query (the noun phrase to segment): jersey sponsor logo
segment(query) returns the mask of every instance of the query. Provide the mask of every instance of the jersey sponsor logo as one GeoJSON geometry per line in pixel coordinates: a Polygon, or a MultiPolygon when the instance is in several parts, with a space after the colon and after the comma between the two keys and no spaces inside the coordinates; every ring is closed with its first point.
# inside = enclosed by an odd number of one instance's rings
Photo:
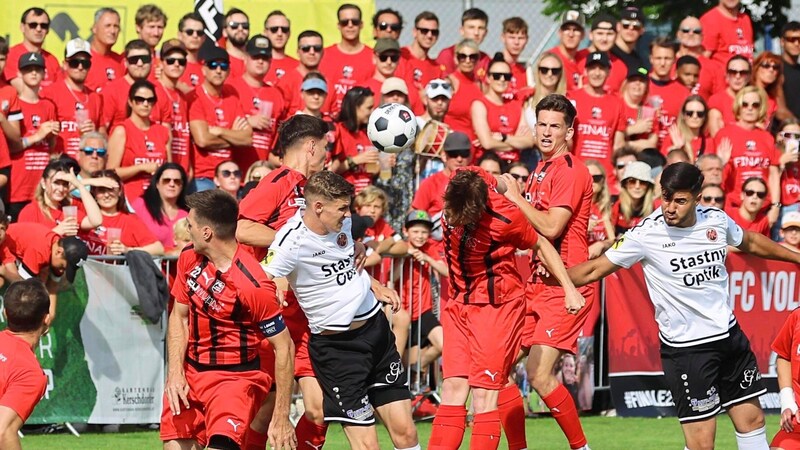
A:
{"type": "Polygon", "coordinates": [[[31,118],[33,128],[39,128],[39,127],[41,123],[41,116],[37,115],[39,114],[33,114],[31,118]]]}
{"type": "Polygon", "coordinates": [[[739,27],[736,30],[737,38],[740,39],[744,39],[744,36],[743,29],[739,27]]]}
{"type": "Polygon", "coordinates": [[[285,74],[285,70],[281,69],[276,69],[276,76],[278,79],[282,78],[285,74]]]}
{"type": "Polygon", "coordinates": [[[173,114],[178,114],[180,111],[180,104],[178,101],[174,101],[173,103],[172,101],[172,106],[173,114]]]}
{"type": "Polygon", "coordinates": [[[413,79],[415,82],[419,82],[421,80],[423,73],[421,69],[417,68],[415,68],[413,72],[413,79]]]}
{"type": "Polygon", "coordinates": [[[508,127],[510,122],[508,117],[505,115],[501,115],[500,114],[499,119],[501,126],[506,127],[508,127]]]}
{"type": "Polygon", "coordinates": [[[275,255],[275,251],[271,249],[270,249],[262,262],[262,264],[269,265],[270,263],[273,259],[275,255]]]}
{"type": "Polygon", "coordinates": [[[752,151],[756,149],[756,142],[753,140],[748,140],[747,142],[746,140],[745,146],[748,151],[752,151]]]}
{"type": "Polygon", "coordinates": [[[320,256],[325,254],[326,252],[325,250],[321,250],[321,251],[314,252],[312,255],[312,257],[315,257],[320,256]]]}
{"type": "Polygon", "coordinates": [[[617,249],[621,247],[623,245],[625,238],[626,237],[622,236],[612,245],[612,249],[617,249]]]}
{"type": "Polygon", "coordinates": [[[337,237],[336,242],[340,247],[344,247],[347,245],[348,241],[347,235],[344,233],[340,233],[337,237]]]}
{"type": "Polygon", "coordinates": [[[352,267],[351,258],[346,258],[330,264],[324,264],[320,267],[325,277],[329,278],[335,276],[338,285],[342,286],[352,279],[356,276],[356,270],[352,267]]]}
{"type": "Polygon", "coordinates": [[[742,381],[740,383],[740,389],[746,389],[752,386],[753,382],[757,381],[761,379],[761,375],[757,367],[755,367],[748,369],[744,370],[743,375],[742,381]]]}
{"type": "Polygon", "coordinates": [[[694,398],[689,398],[689,404],[692,410],[696,412],[704,412],[712,409],[719,405],[720,401],[719,393],[717,392],[716,387],[711,387],[706,393],[709,397],[700,399],[694,398]]]}
{"type": "Polygon", "coordinates": [[[236,423],[233,419],[229,418],[228,420],[227,418],[227,423],[231,425],[233,428],[235,434],[237,431],[238,427],[242,425],[242,423],[236,423]]]}
{"type": "Polygon", "coordinates": [[[499,371],[494,373],[490,372],[488,369],[484,371],[485,374],[491,378],[492,382],[496,381],[495,380],[495,377],[498,375],[499,371]]]}
{"type": "Polygon", "coordinates": [[[727,253],[726,247],[712,251],[708,251],[691,256],[674,258],[669,261],[672,268],[672,272],[676,274],[682,270],[687,270],[692,272],[684,274],[682,280],[687,287],[698,286],[703,282],[721,278],[727,253]],[[714,264],[713,266],[707,267],[702,267],[699,273],[695,269],[708,264],[714,264]]]}
{"type": "Polygon", "coordinates": [[[348,417],[354,420],[363,421],[371,419],[373,414],[373,410],[372,406],[369,402],[368,396],[364,396],[360,401],[364,406],[356,410],[347,410],[345,413],[348,417]]]}
{"type": "Polygon", "coordinates": [[[718,236],[717,231],[714,229],[710,229],[706,231],[706,236],[708,240],[713,242],[717,240],[718,236]]]}
{"type": "Polygon", "coordinates": [[[354,68],[352,66],[346,65],[344,67],[343,65],[342,73],[345,78],[352,78],[354,72],[354,68]]]}
{"type": "Polygon", "coordinates": [[[670,242],[662,244],[662,248],[666,248],[675,247],[676,245],[676,243],[674,242],[670,242]]]}
{"type": "Polygon", "coordinates": [[[116,73],[114,69],[114,68],[109,67],[107,68],[106,69],[106,76],[108,81],[111,81],[116,79],[116,73]]]}
{"type": "Polygon", "coordinates": [[[216,281],[215,281],[211,288],[212,292],[216,294],[219,294],[224,290],[225,284],[222,280],[218,280],[216,281]]]}
{"type": "Polygon", "coordinates": [[[602,110],[600,107],[594,106],[591,110],[591,115],[593,119],[600,119],[602,116],[602,110]]]}
{"type": "Polygon", "coordinates": [[[386,383],[392,384],[396,382],[404,371],[403,365],[399,360],[390,364],[389,372],[385,377],[386,383]]]}
{"type": "Polygon", "coordinates": [[[192,86],[197,86],[199,83],[199,76],[196,74],[190,74],[190,82],[192,86]]]}
{"type": "Polygon", "coordinates": [[[546,329],[545,331],[550,339],[551,337],[552,339],[552,335],[556,329],[554,328],[550,329],[546,329]]]}

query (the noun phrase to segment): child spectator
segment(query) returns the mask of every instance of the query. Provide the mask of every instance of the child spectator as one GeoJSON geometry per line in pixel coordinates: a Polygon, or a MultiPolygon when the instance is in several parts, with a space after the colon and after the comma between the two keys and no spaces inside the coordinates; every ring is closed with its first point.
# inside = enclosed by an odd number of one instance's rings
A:
{"type": "Polygon", "coordinates": [[[794,211],[784,215],[781,222],[780,236],[783,241],[781,244],[794,251],[800,252],[800,212],[794,211]]]}

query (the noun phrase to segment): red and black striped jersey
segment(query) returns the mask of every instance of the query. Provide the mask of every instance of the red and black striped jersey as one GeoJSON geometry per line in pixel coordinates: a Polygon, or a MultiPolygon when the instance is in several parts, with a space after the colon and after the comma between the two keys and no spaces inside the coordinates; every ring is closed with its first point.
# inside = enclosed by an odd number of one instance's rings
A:
{"type": "Polygon", "coordinates": [[[450,227],[444,214],[442,218],[445,254],[449,270],[449,291],[451,300],[467,304],[501,304],[517,299],[524,294],[524,282],[517,269],[515,254],[516,249],[530,249],[537,243],[538,235],[520,210],[510,201],[496,191],[496,181],[492,175],[477,167],[472,166],[459,169],[454,175],[461,170],[471,170],[479,173],[489,186],[489,195],[486,209],[478,223],[465,227],[450,227]]]}
{"type": "Polygon", "coordinates": [[[254,257],[239,244],[229,269],[225,272],[219,271],[208,258],[195,252],[193,246],[186,246],[178,259],[176,279],[171,290],[176,301],[189,306],[189,333],[186,357],[189,363],[218,370],[233,370],[254,365],[257,370],[258,345],[263,338],[272,334],[271,328],[277,323],[279,329],[284,326],[277,297],[275,284],[269,280],[254,257]]]}

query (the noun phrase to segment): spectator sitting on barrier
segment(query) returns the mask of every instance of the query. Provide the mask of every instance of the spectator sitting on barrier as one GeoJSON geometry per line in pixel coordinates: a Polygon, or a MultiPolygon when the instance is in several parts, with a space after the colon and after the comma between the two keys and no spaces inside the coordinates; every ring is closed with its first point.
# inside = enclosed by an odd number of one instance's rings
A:
{"type": "Polygon", "coordinates": [[[780,244],[792,250],[800,252],[800,212],[794,211],[788,213],[783,216],[781,223],[780,235],[783,240],[780,244]]]}
{"type": "Polygon", "coordinates": [[[123,255],[132,250],[140,250],[153,255],[164,255],[164,246],[147,227],[137,215],[129,213],[121,179],[113,170],[104,170],[93,173],[93,178],[105,177],[115,181],[115,187],[95,186],[90,189],[101,211],[103,219],[102,224],[93,230],[83,232],[78,235],[87,245],[91,255],[123,255]]]}
{"type": "Polygon", "coordinates": [[[143,196],[132,201],[131,205],[137,215],[160,241],[168,253],[180,253],[172,251],[176,248],[173,233],[173,225],[179,220],[188,216],[188,211],[185,200],[187,181],[187,175],[183,168],[177,163],[165,163],[157,169],[152,178],[150,183],[143,196]]]}

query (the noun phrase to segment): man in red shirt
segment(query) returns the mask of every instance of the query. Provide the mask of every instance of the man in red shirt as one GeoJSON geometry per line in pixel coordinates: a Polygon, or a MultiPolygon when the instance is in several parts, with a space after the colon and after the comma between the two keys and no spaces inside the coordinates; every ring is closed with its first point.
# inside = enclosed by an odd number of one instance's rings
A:
{"type": "Polygon", "coordinates": [[[299,64],[292,70],[287,71],[278,81],[276,85],[281,91],[290,113],[300,110],[304,107],[300,93],[303,80],[306,75],[310,72],[316,72],[322,59],[324,49],[322,36],[317,31],[311,30],[305,30],[298,35],[297,46],[297,51],[299,64]]]}
{"type": "MultiPolygon", "coordinates": [[[[527,87],[527,77],[525,64],[519,62],[520,56],[528,42],[528,24],[520,17],[511,17],[503,21],[502,25],[501,40],[503,44],[503,48],[502,52],[505,62],[510,66],[512,77],[508,84],[508,88],[503,95],[504,99],[509,100],[520,99],[516,96],[519,92],[527,87]]],[[[485,73],[488,72],[488,62],[487,65],[481,67],[485,73]]]]}
{"type": "MultiPolygon", "coordinates": [[[[191,12],[183,16],[179,22],[178,26],[179,30],[178,34],[178,38],[185,48],[187,61],[186,67],[180,79],[181,83],[178,88],[185,94],[194,89],[203,82],[202,67],[203,65],[199,53],[206,40],[205,27],[202,16],[195,12],[191,12]]],[[[161,58],[166,57],[162,53],[161,58]]]]}
{"type": "MultiPolygon", "coordinates": [[[[398,73],[402,75],[410,89],[414,91],[411,95],[416,95],[421,101],[424,97],[424,89],[429,81],[442,77],[442,66],[429,57],[429,50],[438,42],[439,32],[439,19],[435,14],[429,11],[424,11],[415,17],[415,24],[412,34],[413,40],[409,46],[401,48],[401,58],[398,73]]],[[[422,114],[425,110],[414,110],[415,114],[422,114]]]]}
{"type": "MultiPolygon", "coordinates": [[[[478,8],[470,8],[463,12],[461,18],[461,27],[459,28],[460,40],[466,39],[470,39],[474,41],[479,45],[483,42],[487,34],[489,17],[484,11],[478,8]]],[[[456,70],[455,59],[455,45],[442,49],[436,59],[436,63],[442,67],[443,75],[448,75],[456,70]]],[[[476,67],[487,67],[491,59],[489,55],[480,51],[480,57],[476,67]]]]}
{"type": "Polygon", "coordinates": [[[120,32],[120,15],[114,8],[100,8],[95,13],[95,20],[92,28],[91,55],[93,66],[88,72],[85,83],[90,90],[99,92],[110,82],[122,76],[124,72],[123,57],[112,50],[118,39],[120,32]]]}
{"type": "Polygon", "coordinates": [[[578,48],[583,38],[585,30],[585,20],[584,16],[581,12],[574,10],[569,10],[562,15],[561,25],[558,32],[559,38],[559,44],[548,51],[555,54],[561,60],[564,71],[563,76],[566,82],[566,87],[568,92],[578,90],[582,87],[580,66],[578,62],[578,48]]]}
{"type": "Polygon", "coordinates": [[[171,129],[171,149],[172,161],[182,166],[191,180],[194,174],[191,161],[190,142],[191,137],[189,128],[188,107],[185,94],[180,90],[181,80],[184,76],[189,61],[189,53],[183,43],[177,39],[169,39],[162,44],[160,53],[161,59],[159,63],[161,67],[159,81],[156,85],[156,97],[165,99],[170,106],[172,119],[170,123],[165,125],[171,129]]]}
{"type": "MultiPolygon", "coordinates": [[[[396,77],[400,59],[400,45],[396,40],[388,38],[380,38],[375,42],[373,60],[375,67],[371,77],[365,80],[360,84],[369,88],[373,93],[378,94],[381,92],[381,87],[388,78],[396,77]]],[[[376,98],[376,104],[382,104],[380,98],[376,98]]]]}
{"type": "Polygon", "coordinates": [[[390,8],[386,8],[376,11],[372,18],[373,32],[373,36],[376,40],[384,38],[398,40],[403,28],[403,22],[402,17],[398,11],[390,8]]]}
{"type": "Polygon", "coordinates": [[[326,48],[324,56],[319,66],[319,70],[326,78],[329,88],[329,94],[326,100],[326,106],[322,109],[333,116],[338,116],[344,95],[353,87],[369,77],[374,72],[373,53],[371,48],[360,41],[360,32],[363,27],[362,12],[358,6],[351,4],[342,4],[337,11],[338,27],[341,37],[341,41],[326,48]]]}
{"type": "Polygon", "coordinates": [[[700,19],[704,32],[702,45],[705,49],[705,56],[713,59],[721,64],[726,64],[733,55],[740,55],[749,60],[753,60],[754,48],[754,37],[752,23],[749,15],[742,11],[742,6],[740,0],[719,0],[719,4],[704,14],[700,19]]]}
{"type": "Polygon", "coordinates": [[[50,18],[46,11],[36,6],[25,10],[22,15],[20,29],[23,36],[22,42],[10,48],[7,58],[8,63],[3,72],[6,81],[13,86],[20,92],[22,88],[22,81],[18,79],[17,67],[20,56],[25,53],[31,52],[43,54],[45,62],[45,77],[41,87],[49,86],[60,78],[60,67],[57,58],[43,48],[44,40],[48,33],[50,25],[50,18]]]}
{"type": "MultiPolygon", "coordinates": [[[[540,234],[552,242],[557,243],[561,259],[567,268],[588,260],[587,231],[593,193],[592,179],[582,160],[569,153],[568,141],[574,132],[572,127],[577,111],[565,97],[551,93],[536,106],[537,120],[535,132],[543,158],[529,177],[524,196],[513,178],[507,174],[501,177],[508,188],[505,194],[522,212],[540,234]]],[[[522,346],[528,349],[527,370],[530,383],[548,407],[567,438],[571,449],[588,449],[587,441],[580,424],[574,401],[566,387],[555,377],[555,367],[565,353],[576,353],[577,340],[591,307],[593,287],[582,287],[574,297],[568,288],[546,286],[539,272],[539,260],[533,252],[531,279],[527,286],[528,309],[522,346]]],[[[520,407],[508,400],[509,408],[520,407]]],[[[512,395],[515,402],[519,393],[517,389],[512,395]]],[[[591,72],[588,79],[593,84],[591,72]]]]}
{"type": "Polygon", "coordinates": [[[589,48],[579,51],[577,58],[580,65],[580,71],[583,75],[583,84],[585,81],[586,58],[590,52],[604,52],[608,54],[611,64],[611,69],[605,84],[605,89],[608,94],[617,94],[622,84],[626,79],[628,72],[627,66],[624,61],[613,54],[612,50],[614,47],[617,34],[617,22],[615,18],[609,15],[601,13],[594,17],[589,35],[590,43],[589,48]]]}
{"type": "Polygon", "coordinates": [[[244,71],[245,46],[249,39],[250,25],[249,18],[245,12],[237,8],[231,8],[225,15],[223,27],[224,48],[228,53],[231,65],[230,74],[235,77],[242,75],[244,71]]]}
{"type": "MultiPolygon", "coordinates": [[[[516,249],[530,249],[541,256],[555,278],[565,285],[567,298],[579,303],[582,299],[570,281],[559,255],[550,243],[539,236],[517,207],[500,193],[506,187],[483,169],[475,167],[457,169],[450,180],[444,194],[444,214],[442,218],[445,254],[450,276],[450,300],[442,311],[444,377],[441,403],[434,420],[428,450],[457,450],[463,438],[466,413],[464,406],[471,391],[474,420],[470,449],[497,449],[501,432],[498,398],[507,381],[519,351],[525,319],[526,307],[524,281],[518,272],[515,257],[516,249]],[[503,324],[503,327],[485,327],[487,323],[503,324]]],[[[509,448],[520,448],[520,443],[509,440],[509,448]]]]}
{"type": "Polygon", "coordinates": [[[264,30],[262,34],[267,37],[270,41],[272,49],[272,61],[265,80],[270,85],[275,86],[280,79],[288,72],[296,68],[299,64],[298,60],[285,54],[286,46],[291,35],[290,22],[288,18],[281,10],[274,10],[267,15],[264,24],[264,30]]]}
{"type": "Polygon", "coordinates": [[[659,129],[659,138],[656,148],[661,148],[661,143],[668,133],[671,125],[676,122],[686,97],[690,95],[690,90],[671,76],[672,67],[675,61],[676,45],[673,41],[661,37],[653,40],[650,45],[650,63],[652,68],[649,86],[647,103],[659,111],[658,115],[660,124],[659,129]]]}
{"type": "Polygon", "coordinates": [[[49,299],[43,284],[37,280],[27,280],[12,283],[4,294],[4,315],[7,321],[7,329],[0,333],[0,348],[2,348],[2,370],[0,370],[0,431],[0,447],[10,449],[21,449],[19,431],[45,393],[47,386],[47,378],[33,352],[41,339],[48,332],[51,322],[49,314],[49,299]]]}
{"type": "Polygon", "coordinates": [[[224,49],[213,47],[207,51],[203,72],[205,81],[186,98],[189,108],[189,125],[192,138],[192,148],[195,174],[193,190],[198,191],[216,189],[213,181],[216,165],[233,158],[233,147],[248,147],[252,145],[253,130],[246,119],[234,87],[224,85],[230,73],[231,64],[228,54],[224,49]]]}
{"type": "MultiPolygon", "coordinates": [[[[17,90],[12,86],[4,82],[2,75],[0,75],[0,161],[9,158],[10,152],[9,146],[13,147],[15,151],[19,151],[21,143],[21,124],[23,117],[21,111],[21,107],[19,103],[17,90]]],[[[9,49],[6,40],[0,36],[0,74],[2,74],[6,64],[6,59],[9,49]]],[[[10,167],[4,169],[0,169],[0,194],[3,198],[7,198],[4,192],[8,183],[10,167]]]]}
{"type": "Polygon", "coordinates": [[[138,38],[146,42],[149,47],[154,58],[157,58],[156,49],[162,38],[167,22],[167,17],[161,8],[153,4],[147,4],[139,7],[136,12],[135,19],[136,30],[138,38]]]}
{"type": "Polygon", "coordinates": [[[689,16],[681,21],[676,32],[676,39],[679,43],[679,47],[675,57],[678,58],[688,55],[696,58],[700,64],[699,79],[691,93],[701,95],[707,102],[713,94],[725,87],[724,80],[723,67],[720,63],[705,56],[703,46],[703,28],[700,20],[695,17],[689,16]]]}
{"type": "Polygon", "coordinates": [[[739,55],[735,55],[727,62],[725,79],[726,81],[726,87],[713,95],[708,101],[708,132],[712,137],[716,135],[718,131],[728,124],[737,121],[733,111],[735,98],[738,92],[750,83],[752,72],[752,67],[750,62],[743,56],[739,55]]]}
{"type": "Polygon", "coordinates": [[[190,245],[185,248],[179,257],[177,275],[172,291],[176,300],[168,323],[168,370],[161,424],[161,438],[167,448],[177,448],[186,443],[217,449],[242,448],[253,413],[270,389],[273,380],[259,369],[258,345],[265,337],[275,350],[276,411],[270,424],[269,439],[272,448],[295,448],[296,440],[289,416],[291,401],[294,348],[285,326],[274,283],[268,279],[258,263],[235,239],[238,205],[236,199],[221,190],[212,190],[193,194],[187,198],[190,245]]]}

